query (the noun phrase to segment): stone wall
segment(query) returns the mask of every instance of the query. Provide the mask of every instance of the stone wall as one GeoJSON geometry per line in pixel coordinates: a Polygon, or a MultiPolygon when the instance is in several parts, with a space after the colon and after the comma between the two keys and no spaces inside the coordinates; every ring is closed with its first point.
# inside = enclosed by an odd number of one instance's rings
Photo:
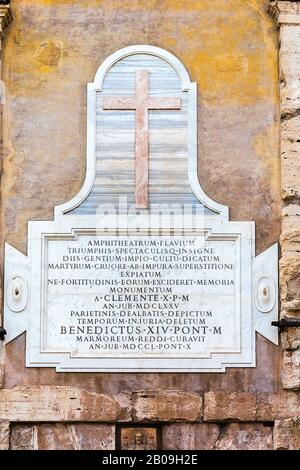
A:
{"type": "MultiPolygon", "coordinates": [[[[199,132],[200,180],[205,190],[214,199],[231,207],[231,220],[255,220],[257,229],[257,254],[281,238],[282,256],[280,282],[281,316],[299,317],[300,268],[299,249],[299,187],[300,73],[299,68],[300,2],[257,0],[192,0],[187,3],[167,0],[158,5],[156,1],[109,1],[103,9],[102,1],[56,0],[12,0],[13,21],[7,32],[4,45],[4,77],[6,88],[3,128],[4,147],[1,186],[1,237],[21,251],[26,252],[27,220],[51,220],[54,206],[64,202],[78,192],[84,178],[86,83],[91,81],[100,63],[115,50],[134,43],[149,43],[169,50],[181,60],[199,86],[199,132]],[[282,196],[280,192],[278,52],[277,22],[280,29],[282,196]],[[269,7],[276,20],[266,13],[269,7]],[[282,209],[282,232],[280,221],[282,209]]],[[[164,449],[299,449],[300,383],[299,362],[300,330],[292,328],[282,333],[283,361],[282,350],[261,337],[257,337],[257,368],[231,369],[224,374],[58,374],[52,369],[25,369],[25,335],[20,337],[5,347],[5,366],[0,394],[0,449],[114,449],[120,426],[154,425],[164,449]]]]}
{"type": "Polygon", "coordinates": [[[299,392],[283,392],[276,394],[260,393],[243,393],[220,391],[201,394],[176,391],[136,391],[130,394],[121,394],[113,398],[102,394],[90,393],[82,389],[67,387],[53,387],[39,386],[0,391],[0,415],[2,419],[0,430],[0,449],[10,448],[15,450],[50,449],[115,449],[116,422],[120,425],[144,425],[146,429],[153,422],[162,434],[163,449],[234,449],[287,449],[291,450],[299,448],[300,438],[299,422],[296,418],[300,405],[299,392]]]}
{"type": "MultiPolygon", "coordinates": [[[[271,11],[275,16],[279,26],[280,42],[280,83],[281,105],[281,148],[282,196],[283,202],[281,244],[282,256],[280,264],[280,284],[281,318],[290,317],[300,319],[300,256],[299,252],[300,242],[300,1],[279,1],[271,3],[271,11]]],[[[282,377],[283,386],[287,389],[300,389],[300,328],[289,328],[282,335],[282,346],[284,350],[282,377]]]]}

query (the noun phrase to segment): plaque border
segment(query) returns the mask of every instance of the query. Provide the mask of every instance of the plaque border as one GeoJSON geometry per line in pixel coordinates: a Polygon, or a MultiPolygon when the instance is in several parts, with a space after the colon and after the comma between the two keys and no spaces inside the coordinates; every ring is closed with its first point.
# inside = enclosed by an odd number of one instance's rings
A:
{"type": "MultiPolygon", "coordinates": [[[[197,135],[197,84],[190,82],[189,76],[183,64],[173,55],[162,49],[147,45],[137,45],[124,48],[109,56],[98,69],[94,82],[87,84],[87,162],[85,182],[77,195],[66,203],[54,208],[54,221],[28,221],[28,257],[19,252],[8,244],[5,245],[5,275],[4,326],[8,332],[5,343],[9,342],[26,330],[26,367],[55,367],[58,372],[218,372],[224,372],[227,367],[254,367],[256,363],[255,332],[259,332],[274,343],[278,345],[278,330],[270,325],[272,321],[278,319],[278,244],[273,245],[255,258],[255,222],[241,222],[229,221],[229,208],[215,202],[204,193],[198,180],[197,135]],[[59,239],[70,234],[74,230],[101,229],[104,221],[94,216],[69,214],[69,212],[83,202],[90,192],[94,183],[95,173],[96,94],[101,92],[102,82],[109,68],[120,59],[135,54],[148,54],[163,58],[176,70],[181,80],[182,91],[188,95],[188,174],[191,188],[200,202],[215,214],[202,214],[195,227],[225,236],[231,233],[240,234],[241,288],[240,292],[241,324],[241,353],[220,354],[206,360],[178,358],[174,361],[164,358],[155,360],[153,364],[138,358],[132,358],[125,363],[118,359],[109,358],[83,359],[41,352],[42,339],[41,334],[41,306],[43,297],[42,278],[44,249],[43,242],[44,237],[53,236],[59,239]],[[16,313],[10,303],[8,293],[11,288],[11,280],[18,275],[22,281],[27,299],[22,311],[16,313]],[[274,298],[273,308],[269,311],[261,307],[261,280],[264,276],[274,282],[275,290],[272,294],[274,298]]],[[[135,215],[128,218],[133,222],[138,223],[141,228],[152,228],[148,215],[135,215]]],[[[171,229],[178,228],[176,224],[171,229]]]]}

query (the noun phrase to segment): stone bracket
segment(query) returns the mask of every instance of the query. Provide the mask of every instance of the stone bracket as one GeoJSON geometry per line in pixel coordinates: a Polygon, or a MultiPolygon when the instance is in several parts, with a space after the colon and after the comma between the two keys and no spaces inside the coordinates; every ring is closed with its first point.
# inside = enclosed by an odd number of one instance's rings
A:
{"type": "Polygon", "coordinates": [[[4,37],[4,33],[6,29],[12,21],[13,20],[11,10],[9,5],[0,5],[0,39],[2,40],[4,37]]]}
{"type": "Polygon", "coordinates": [[[268,9],[270,14],[274,16],[279,26],[284,25],[300,25],[300,19],[299,0],[270,0],[270,4],[268,9]]]}
{"type": "Polygon", "coordinates": [[[271,326],[272,322],[278,320],[278,244],[276,243],[255,258],[253,264],[253,309],[255,326],[255,330],[275,344],[278,345],[278,329],[271,326]]]}
{"type": "Polygon", "coordinates": [[[28,258],[6,242],[5,247],[5,287],[4,310],[4,327],[7,333],[5,340],[6,344],[27,330],[29,326],[29,297],[30,299],[29,284],[30,268],[28,258]]]}

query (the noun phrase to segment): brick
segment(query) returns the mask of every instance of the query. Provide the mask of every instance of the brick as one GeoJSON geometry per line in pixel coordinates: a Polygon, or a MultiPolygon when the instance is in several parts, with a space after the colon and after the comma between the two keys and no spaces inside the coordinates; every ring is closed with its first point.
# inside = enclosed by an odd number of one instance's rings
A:
{"type": "Polygon", "coordinates": [[[36,427],[37,437],[36,436],[38,450],[114,450],[115,446],[115,427],[111,425],[81,424],[44,424],[36,427]]]}
{"type": "Polygon", "coordinates": [[[1,420],[0,421],[0,451],[3,450],[8,450],[9,448],[9,439],[10,425],[9,421],[1,420]]]}
{"type": "Polygon", "coordinates": [[[37,435],[36,439],[37,443],[37,450],[75,450],[75,444],[71,430],[70,426],[60,423],[58,424],[51,424],[41,425],[36,428],[37,435]]]}
{"type": "Polygon", "coordinates": [[[220,426],[216,424],[197,423],[195,424],[172,424],[163,426],[163,450],[213,450],[220,433],[220,426]]]}
{"type": "Polygon", "coordinates": [[[275,393],[272,394],[268,393],[262,393],[257,395],[257,408],[256,421],[272,421],[277,420],[283,418],[296,417],[300,412],[300,395],[297,393],[290,391],[291,392],[275,393]]]}
{"type": "MultiPolygon", "coordinates": [[[[299,158],[300,150],[300,142],[296,141],[284,140],[283,136],[281,152],[282,158],[282,195],[283,199],[292,198],[294,197],[299,198],[300,196],[300,181],[299,177],[300,169],[300,162],[299,158]]],[[[298,133],[300,130],[300,124],[299,126],[298,133]]]]}
{"type": "Polygon", "coordinates": [[[284,256],[280,261],[280,290],[281,300],[283,304],[283,308],[287,310],[295,310],[300,309],[300,302],[299,303],[296,301],[300,301],[300,257],[299,255],[295,256],[284,256]]]}
{"type": "Polygon", "coordinates": [[[46,421],[50,422],[71,421],[103,421],[107,422],[114,421],[118,419],[119,414],[123,415],[123,412],[118,402],[110,396],[90,392],[72,387],[60,386],[33,386],[31,387],[22,387],[8,390],[4,389],[0,390],[0,416],[4,419],[12,420],[15,422],[41,422],[46,421]]]}
{"type": "Polygon", "coordinates": [[[268,450],[273,448],[273,431],[272,426],[265,426],[259,423],[248,424],[242,423],[233,423],[221,427],[215,424],[200,423],[198,424],[177,424],[165,425],[163,428],[163,446],[164,450],[268,450]]]}
{"type": "Polygon", "coordinates": [[[248,424],[232,423],[225,427],[216,444],[215,449],[218,450],[269,450],[273,449],[273,431],[271,426],[265,426],[262,424],[248,424]]]}
{"type": "Polygon", "coordinates": [[[11,435],[10,440],[10,450],[18,450],[23,451],[30,450],[34,450],[34,426],[26,425],[22,424],[12,425],[11,435]]]}
{"type": "Polygon", "coordinates": [[[286,350],[295,350],[299,348],[300,348],[300,327],[296,327],[298,328],[286,328],[281,334],[281,344],[283,349],[286,350]]]}
{"type": "Polygon", "coordinates": [[[247,421],[255,421],[256,413],[256,395],[255,393],[219,391],[214,392],[212,391],[204,394],[204,421],[222,421],[226,420],[247,421]]]}
{"type": "Polygon", "coordinates": [[[275,421],[274,428],[274,450],[300,450],[300,416],[295,419],[287,419],[275,421]]]}
{"type": "MultiPolygon", "coordinates": [[[[285,25],[280,28],[280,73],[282,81],[281,84],[281,108],[284,116],[289,116],[300,107],[300,87],[299,83],[300,67],[300,41],[299,43],[300,35],[299,26],[291,25],[285,26],[285,25]]],[[[290,18],[293,22],[297,16],[300,25],[300,15],[287,15],[286,19],[290,18]]]]}
{"type": "Polygon", "coordinates": [[[282,371],[282,381],[284,389],[300,389],[300,349],[293,351],[284,351],[282,371]]]}
{"type": "Polygon", "coordinates": [[[202,414],[202,399],[200,395],[192,393],[177,391],[157,391],[153,392],[145,391],[142,391],[133,393],[133,421],[197,421],[201,420],[202,414]]]}
{"type": "Polygon", "coordinates": [[[73,426],[73,431],[77,445],[77,449],[86,450],[115,450],[115,425],[81,424],[77,424],[73,426]]]}
{"type": "Polygon", "coordinates": [[[114,450],[115,446],[115,426],[111,425],[85,424],[47,423],[49,424],[29,425],[20,424],[13,425],[11,434],[10,445],[11,450],[114,450]]]}
{"type": "Polygon", "coordinates": [[[280,238],[281,247],[284,253],[284,256],[288,255],[292,256],[300,252],[300,205],[296,204],[289,204],[283,207],[282,214],[282,232],[280,238]]]}

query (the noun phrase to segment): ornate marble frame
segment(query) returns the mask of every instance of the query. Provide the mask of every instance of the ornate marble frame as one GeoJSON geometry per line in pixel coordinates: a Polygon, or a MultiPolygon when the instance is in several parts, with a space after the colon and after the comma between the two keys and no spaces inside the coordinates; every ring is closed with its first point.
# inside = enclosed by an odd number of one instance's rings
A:
{"type": "MultiPolygon", "coordinates": [[[[6,344],[26,330],[26,367],[54,367],[61,372],[222,372],[228,367],[254,367],[256,363],[255,344],[255,331],[259,332],[271,341],[278,345],[278,333],[276,328],[271,326],[271,322],[277,319],[278,311],[278,274],[277,270],[278,252],[277,243],[255,258],[255,222],[230,222],[228,208],[213,201],[203,192],[198,179],[197,137],[197,83],[191,83],[187,71],[175,56],[162,49],[147,45],[136,45],[119,50],[106,59],[98,69],[94,82],[88,84],[87,126],[87,165],[86,178],[82,188],[76,196],[66,203],[55,207],[54,221],[30,221],[28,225],[28,257],[6,244],[5,261],[5,296],[4,309],[5,327],[7,331],[6,344]],[[61,240],[82,233],[97,231],[97,237],[102,235],[101,221],[90,215],[79,216],[67,213],[83,202],[93,187],[95,176],[95,114],[96,92],[101,90],[104,77],[112,65],[122,58],[139,53],[154,55],[167,61],[177,72],[181,80],[183,91],[188,93],[188,120],[189,124],[188,141],[188,174],[191,188],[200,202],[213,211],[216,215],[206,215],[197,221],[196,232],[226,240],[235,239],[241,286],[236,298],[240,324],[239,332],[240,346],[238,351],[229,351],[225,354],[212,353],[208,358],[188,358],[184,357],[166,358],[140,357],[127,358],[75,356],[70,352],[50,352],[43,349],[43,328],[45,289],[43,278],[44,267],[47,262],[47,239],[61,240]]],[[[149,213],[132,216],[141,228],[149,228],[149,213]]]]}
{"type": "Polygon", "coordinates": [[[122,59],[131,55],[140,54],[149,54],[163,59],[171,65],[176,71],[181,81],[182,91],[187,92],[188,96],[188,114],[189,126],[188,145],[189,161],[188,172],[190,185],[194,193],[201,202],[207,207],[217,213],[226,220],[229,214],[228,207],[217,203],[208,197],[202,189],[198,179],[198,161],[197,138],[197,84],[190,81],[188,73],[184,66],[174,55],[167,51],[157,47],[148,45],[135,45],[120,49],[112,54],[101,64],[96,73],[94,81],[87,84],[87,146],[86,169],[86,177],[83,186],[77,195],[70,200],[63,204],[55,207],[55,218],[59,217],[66,214],[73,209],[81,204],[91,191],[95,178],[95,144],[96,122],[95,116],[96,100],[96,92],[102,90],[103,83],[105,76],[110,68],[117,62],[122,59]]]}

